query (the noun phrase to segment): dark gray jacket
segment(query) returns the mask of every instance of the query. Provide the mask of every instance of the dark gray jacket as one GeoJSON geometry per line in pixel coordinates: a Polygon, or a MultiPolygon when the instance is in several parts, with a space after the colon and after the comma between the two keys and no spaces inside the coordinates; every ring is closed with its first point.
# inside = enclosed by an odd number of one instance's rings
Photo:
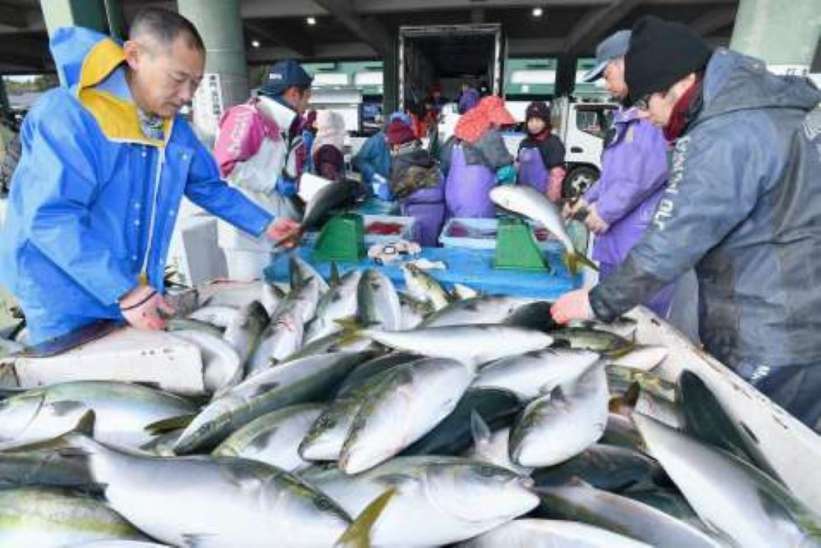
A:
{"type": "Polygon", "coordinates": [[[763,62],[726,50],[718,50],[712,57],[704,75],[702,108],[675,146],[672,157],[669,183],[656,211],[654,221],[619,271],[592,290],[589,300],[598,318],[611,319],[645,300],[694,265],[699,281],[701,339],[710,353],[745,376],[755,368],[821,364],[821,111],[815,109],[821,99],[821,93],[806,78],[774,76],[766,71],[763,62]]]}
{"type": "MultiPolygon", "coordinates": [[[[484,134],[474,145],[464,144],[463,148],[465,157],[465,162],[469,165],[483,164],[494,172],[503,167],[513,163],[514,159],[505,145],[501,132],[496,129],[491,129],[484,134]]],[[[447,173],[450,169],[452,148],[459,141],[455,136],[451,136],[442,147],[440,154],[440,164],[443,172],[447,173]]]]}

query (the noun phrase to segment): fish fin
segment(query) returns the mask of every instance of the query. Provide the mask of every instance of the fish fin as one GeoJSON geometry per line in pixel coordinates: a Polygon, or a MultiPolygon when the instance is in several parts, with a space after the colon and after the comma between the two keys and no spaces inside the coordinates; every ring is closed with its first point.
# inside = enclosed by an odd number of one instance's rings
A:
{"type": "Polygon", "coordinates": [[[471,412],[471,431],[475,447],[481,442],[487,443],[491,438],[491,431],[488,425],[479,412],[474,409],[471,412]]]}
{"type": "Polygon", "coordinates": [[[626,339],[625,340],[628,344],[622,347],[618,347],[613,350],[608,350],[601,353],[606,357],[611,360],[617,360],[627,355],[637,349],[637,344],[626,339]]]}
{"type": "Polygon", "coordinates": [[[384,484],[387,486],[396,488],[403,487],[409,489],[419,484],[419,481],[411,475],[399,473],[389,474],[379,477],[379,482],[384,484]]]}
{"type": "Polygon", "coordinates": [[[332,261],[331,266],[329,284],[332,287],[337,287],[340,283],[340,276],[338,268],[336,261],[332,261]]]}
{"type": "Polygon", "coordinates": [[[372,501],[365,508],[356,518],[335,543],[335,547],[344,548],[368,548],[372,545],[370,537],[372,529],[392,498],[397,492],[397,487],[391,487],[385,491],[372,501]]]}
{"type": "Polygon", "coordinates": [[[274,382],[262,383],[257,386],[254,391],[252,397],[256,397],[266,393],[279,387],[281,383],[276,381],[274,382]]]}
{"type": "Polygon", "coordinates": [[[144,427],[145,431],[154,436],[162,434],[186,427],[192,422],[196,414],[188,414],[164,419],[149,424],[144,427]]]}
{"type": "Polygon", "coordinates": [[[360,338],[362,335],[362,330],[368,327],[367,325],[363,325],[354,315],[349,317],[335,320],[333,321],[342,328],[342,334],[335,344],[337,347],[341,347],[353,342],[360,338]]]}
{"type": "Polygon", "coordinates": [[[89,408],[86,412],[84,412],[72,430],[72,432],[85,435],[89,437],[93,436],[96,417],[94,410],[89,408]]]}
{"type": "Polygon", "coordinates": [[[574,275],[578,273],[580,269],[580,266],[585,266],[597,272],[599,271],[599,268],[583,254],[576,252],[566,253],[563,258],[563,261],[570,273],[574,275]]]}

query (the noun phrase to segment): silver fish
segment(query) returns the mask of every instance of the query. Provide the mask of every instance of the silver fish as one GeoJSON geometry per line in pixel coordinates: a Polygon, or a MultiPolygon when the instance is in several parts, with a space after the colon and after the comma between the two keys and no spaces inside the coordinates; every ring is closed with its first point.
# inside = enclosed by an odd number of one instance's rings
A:
{"type": "Polygon", "coordinates": [[[503,208],[539,222],[558,239],[566,251],[564,260],[571,273],[576,273],[580,264],[595,270],[599,270],[583,253],[576,250],[572,241],[566,230],[564,221],[558,207],[549,200],[546,195],[527,185],[500,185],[493,188],[489,194],[490,199],[497,205],[503,208]]]}
{"type": "Polygon", "coordinates": [[[249,378],[226,392],[218,394],[190,423],[173,448],[177,454],[189,453],[199,449],[213,447],[242,425],[266,413],[294,404],[317,400],[326,396],[328,391],[338,384],[352,368],[370,357],[368,353],[341,352],[312,356],[277,365],[249,378]]]}
{"type": "Polygon", "coordinates": [[[309,403],[290,406],[263,415],[251,421],[233,433],[212,452],[213,456],[239,457],[263,462],[277,467],[289,472],[297,472],[308,467],[310,463],[303,460],[297,450],[299,444],[324,408],[324,404],[309,403]]]}
{"type": "Polygon", "coordinates": [[[53,488],[29,487],[0,490],[0,545],[12,547],[36,547],[41,548],[69,546],[97,540],[140,540],[145,538],[139,531],[104,503],[91,497],[53,488]]]}
{"type": "Polygon", "coordinates": [[[361,396],[365,402],[359,409],[340,453],[339,466],[345,473],[354,474],[366,470],[394,456],[430,431],[453,411],[474,376],[460,361],[444,358],[428,358],[399,365],[388,372],[384,381],[369,386],[369,390],[361,396]]]}
{"type": "Polygon", "coordinates": [[[398,295],[392,281],[385,275],[375,270],[369,269],[362,273],[359,283],[357,297],[360,322],[366,326],[374,326],[387,330],[397,330],[401,328],[401,310],[398,295]]]}
{"type": "Polygon", "coordinates": [[[821,546],[821,518],[794,498],[785,488],[751,465],[731,454],[699,442],[651,418],[635,413],[633,419],[642,435],[651,454],[656,458],[702,520],[709,528],[738,546],[753,547],[794,546],[821,546]]]}
{"type": "Polygon", "coordinates": [[[410,263],[404,263],[401,267],[408,292],[413,296],[421,300],[429,302],[432,304],[435,310],[440,310],[449,305],[450,298],[447,292],[432,276],[415,265],[410,263]]]}
{"type": "Polygon", "coordinates": [[[650,548],[650,545],[637,541],[625,536],[597,527],[572,521],[536,519],[516,519],[489,532],[458,545],[459,548],[622,548],[650,548]]]}
{"type": "Polygon", "coordinates": [[[310,470],[302,477],[335,500],[350,514],[357,514],[375,497],[390,487],[396,487],[397,493],[373,527],[371,541],[374,546],[437,546],[465,540],[487,531],[531,510],[539,500],[529,489],[531,481],[503,468],[455,457],[419,456],[415,457],[399,457],[361,474],[350,476],[335,468],[323,470],[310,470]],[[409,523],[418,525],[409,528],[409,523]]]}
{"type": "Polygon", "coordinates": [[[602,364],[594,364],[576,380],[558,387],[554,391],[531,402],[525,410],[522,417],[512,432],[510,441],[511,457],[516,464],[529,467],[546,466],[557,464],[579,454],[599,439],[603,434],[608,416],[608,393],[606,377],[602,364]]]}
{"type": "Polygon", "coordinates": [[[601,358],[599,354],[590,351],[559,348],[548,348],[542,350],[506,357],[482,366],[479,370],[472,386],[479,387],[495,387],[507,389],[515,393],[525,402],[551,392],[558,385],[575,379],[601,358]]]}

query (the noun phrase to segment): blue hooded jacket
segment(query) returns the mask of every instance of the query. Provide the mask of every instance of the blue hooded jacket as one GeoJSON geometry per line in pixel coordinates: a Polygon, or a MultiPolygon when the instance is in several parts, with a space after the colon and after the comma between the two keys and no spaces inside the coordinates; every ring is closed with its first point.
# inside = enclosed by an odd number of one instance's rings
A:
{"type": "Polygon", "coordinates": [[[208,150],[199,142],[185,120],[179,116],[165,122],[163,142],[143,136],[135,103],[97,86],[118,69],[125,60],[121,46],[108,37],[86,28],[60,28],[51,39],[51,48],[63,85],[44,94],[26,117],[21,131],[22,157],[14,175],[5,224],[0,231],[0,281],[17,297],[27,319],[32,345],[99,319],[123,319],[116,300],[142,282],[163,291],[166,258],[182,196],[254,236],[262,234],[273,217],[224,183],[208,150]]]}

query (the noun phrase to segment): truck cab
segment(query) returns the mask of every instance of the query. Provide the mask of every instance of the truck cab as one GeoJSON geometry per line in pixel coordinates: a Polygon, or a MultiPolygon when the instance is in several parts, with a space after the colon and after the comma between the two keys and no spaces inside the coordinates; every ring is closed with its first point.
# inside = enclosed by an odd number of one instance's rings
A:
{"type": "Polygon", "coordinates": [[[574,198],[584,193],[600,176],[602,154],[605,134],[610,126],[618,105],[607,102],[576,102],[567,97],[555,98],[551,105],[551,120],[555,134],[563,141],[566,151],[567,175],[564,182],[563,195],[568,198],[574,198]]]}

